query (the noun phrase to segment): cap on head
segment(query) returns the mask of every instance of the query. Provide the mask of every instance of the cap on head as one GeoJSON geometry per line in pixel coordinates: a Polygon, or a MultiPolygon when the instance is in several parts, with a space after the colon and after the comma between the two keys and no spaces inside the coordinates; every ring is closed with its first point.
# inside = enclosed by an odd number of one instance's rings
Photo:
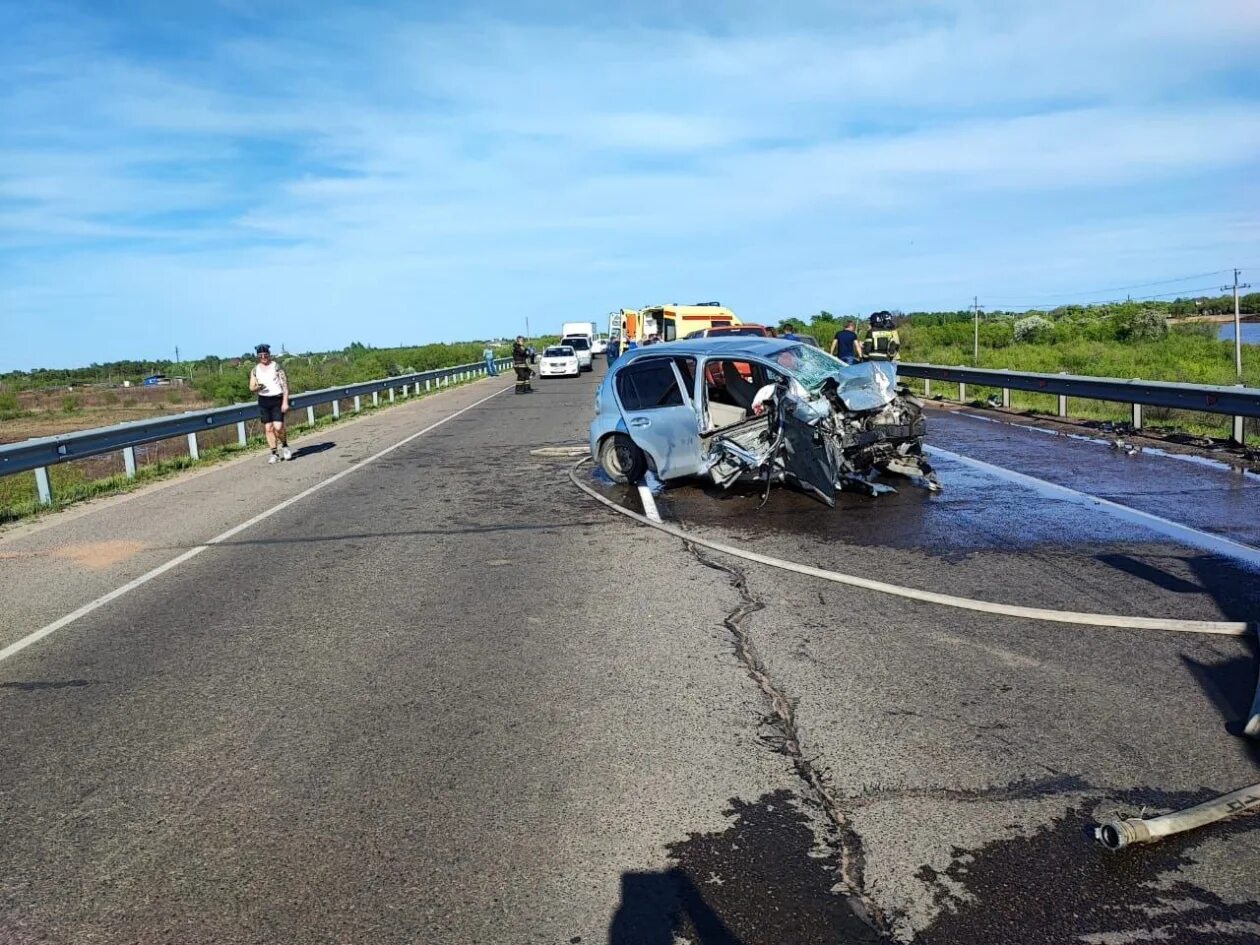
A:
{"type": "Polygon", "coordinates": [[[270,348],[269,344],[264,343],[262,344],[258,344],[255,348],[256,354],[261,354],[265,353],[270,354],[270,348]]]}

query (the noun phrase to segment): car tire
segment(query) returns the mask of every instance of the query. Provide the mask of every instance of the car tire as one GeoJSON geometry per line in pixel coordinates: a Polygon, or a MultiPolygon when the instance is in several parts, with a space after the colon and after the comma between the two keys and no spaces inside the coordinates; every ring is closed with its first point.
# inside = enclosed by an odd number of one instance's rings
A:
{"type": "Polygon", "coordinates": [[[617,433],[605,438],[600,444],[598,459],[601,467],[607,476],[618,484],[627,484],[641,481],[647,470],[647,459],[643,451],[639,449],[626,434],[617,433]]]}

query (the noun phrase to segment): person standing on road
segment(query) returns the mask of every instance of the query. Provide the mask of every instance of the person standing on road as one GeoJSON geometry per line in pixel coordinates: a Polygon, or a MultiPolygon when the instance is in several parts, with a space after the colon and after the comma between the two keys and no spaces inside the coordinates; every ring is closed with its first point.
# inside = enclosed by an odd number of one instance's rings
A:
{"type": "Polygon", "coordinates": [[[851,319],[845,322],[843,329],[835,334],[829,352],[846,364],[852,364],[861,359],[858,335],[855,330],[855,322],[851,319]]]}
{"type": "Polygon", "coordinates": [[[512,357],[514,370],[517,378],[515,388],[516,394],[523,394],[533,392],[530,383],[532,372],[529,366],[531,348],[526,345],[524,336],[518,336],[514,345],[512,357]]]}
{"type": "Polygon", "coordinates": [[[495,353],[491,344],[487,343],[483,351],[483,358],[485,362],[488,375],[492,377],[499,375],[495,363],[495,353]]]}
{"type": "Polygon", "coordinates": [[[289,392],[286,374],[280,365],[272,360],[269,345],[260,343],[255,350],[259,360],[250,372],[249,389],[257,393],[260,413],[271,454],[268,463],[274,463],[293,458],[287,442],[287,432],[285,428],[285,415],[289,408],[289,392]]]}

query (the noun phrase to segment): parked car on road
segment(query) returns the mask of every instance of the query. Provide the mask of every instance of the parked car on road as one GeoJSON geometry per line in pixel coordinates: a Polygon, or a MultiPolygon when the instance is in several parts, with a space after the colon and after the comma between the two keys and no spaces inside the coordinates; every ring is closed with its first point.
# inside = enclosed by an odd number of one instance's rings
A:
{"type": "Polygon", "coordinates": [[[571,347],[577,356],[581,370],[588,371],[593,370],[593,353],[590,339],[584,335],[570,335],[561,339],[560,345],[571,347]]]}
{"type": "Polygon", "coordinates": [[[750,337],[717,339],[708,338],[655,345],[630,351],[614,362],[596,396],[596,416],[590,427],[590,449],[607,475],[617,482],[637,482],[650,467],[662,481],[705,474],[723,488],[749,476],[764,483],[791,482],[830,506],[838,488],[857,488],[872,494],[896,490],[874,481],[880,473],[900,474],[930,489],[938,489],[934,472],[922,455],[925,426],[921,403],[896,382],[896,366],[890,362],[865,362],[850,366],[815,347],[797,341],[750,337]]]}
{"type": "Polygon", "coordinates": [[[576,377],[580,375],[580,367],[577,355],[572,347],[568,345],[559,345],[546,348],[539,361],[539,377],[563,377],[567,376],[576,377]]]}
{"type": "Polygon", "coordinates": [[[592,351],[595,356],[601,356],[606,354],[608,347],[608,341],[605,335],[598,335],[593,339],[592,346],[592,351]]]}
{"type": "Polygon", "coordinates": [[[686,340],[707,337],[735,337],[739,336],[762,337],[770,337],[770,333],[766,326],[758,324],[744,323],[736,325],[719,325],[692,332],[685,336],[686,340]]]}

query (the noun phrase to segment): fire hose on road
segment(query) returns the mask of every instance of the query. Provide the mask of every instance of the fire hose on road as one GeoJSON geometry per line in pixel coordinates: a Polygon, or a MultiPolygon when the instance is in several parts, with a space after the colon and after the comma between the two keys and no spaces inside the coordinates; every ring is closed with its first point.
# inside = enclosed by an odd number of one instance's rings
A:
{"type": "MultiPolygon", "coordinates": [[[[1239,636],[1255,632],[1255,627],[1245,622],[1188,620],[1081,613],[987,602],[894,585],[775,558],[693,535],[684,530],[640,514],[609,499],[578,478],[577,470],[589,460],[587,456],[570,466],[570,480],[582,491],[602,504],[627,517],[673,536],[721,553],[796,573],[910,599],[981,612],[1067,623],[1135,629],[1151,629],[1239,636]]],[[[1108,850],[1119,850],[1131,845],[1152,842],[1174,834],[1194,829],[1238,814],[1260,810],[1260,782],[1187,809],[1147,819],[1111,817],[1103,819],[1094,829],[1095,839],[1108,850]]],[[[1260,739],[1260,683],[1259,679],[1245,735],[1260,739]]]]}

